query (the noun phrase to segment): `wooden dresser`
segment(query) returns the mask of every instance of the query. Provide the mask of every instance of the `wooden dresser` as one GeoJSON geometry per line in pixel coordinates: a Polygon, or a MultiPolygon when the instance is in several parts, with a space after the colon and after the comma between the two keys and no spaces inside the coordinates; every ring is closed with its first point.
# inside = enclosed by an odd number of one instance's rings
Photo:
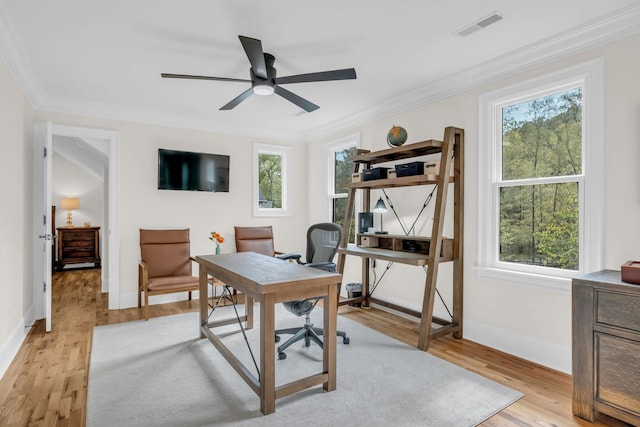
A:
{"type": "Polygon", "coordinates": [[[640,425],[640,286],[622,282],[620,271],[604,270],[573,279],[572,290],[572,363],[573,385],[573,414],[592,422],[597,411],[635,425],[640,425]]]}
{"type": "Polygon", "coordinates": [[[100,227],[58,227],[57,250],[57,262],[56,266],[58,271],[61,271],[66,265],[84,263],[93,263],[97,269],[101,264],[99,252],[99,233],[100,227]]]}

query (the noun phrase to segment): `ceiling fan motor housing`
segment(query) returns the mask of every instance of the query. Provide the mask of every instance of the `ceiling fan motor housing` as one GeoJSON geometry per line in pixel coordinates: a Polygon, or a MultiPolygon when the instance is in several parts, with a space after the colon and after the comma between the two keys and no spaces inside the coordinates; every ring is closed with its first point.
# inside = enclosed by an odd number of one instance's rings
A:
{"type": "Polygon", "coordinates": [[[262,78],[256,75],[252,67],[250,69],[250,73],[253,92],[258,95],[269,95],[275,92],[275,86],[276,70],[273,65],[274,65],[275,57],[268,53],[264,53],[264,56],[266,68],[267,78],[262,78]]]}

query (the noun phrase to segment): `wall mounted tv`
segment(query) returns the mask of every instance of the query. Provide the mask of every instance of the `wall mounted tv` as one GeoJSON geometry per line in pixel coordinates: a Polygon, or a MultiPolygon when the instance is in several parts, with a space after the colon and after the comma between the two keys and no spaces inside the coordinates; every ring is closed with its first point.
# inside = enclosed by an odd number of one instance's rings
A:
{"type": "Polygon", "coordinates": [[[229,174],[230,156],[226,155],[211,154],[159,149],[158,154],[158,189],[167,190],[199,191],[216,192],[229,192],[229,174]]]}

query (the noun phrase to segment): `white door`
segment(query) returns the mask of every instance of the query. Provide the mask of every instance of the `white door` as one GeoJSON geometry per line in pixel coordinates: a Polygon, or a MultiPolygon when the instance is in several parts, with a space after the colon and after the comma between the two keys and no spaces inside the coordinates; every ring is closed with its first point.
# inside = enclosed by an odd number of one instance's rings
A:
{"type": "Polygon", "coordinates": [[[52,250],[53,240],[51,227],[52,221],[51,214],[52,198],[51,194],[52,166],[52,123],[36,123],[34,133],[34,229],[35,233],[34,256],[34,298],[36,310],[36,318],[46,318],[46,331],[50,332],[52,328],[51,315],[52,250]]]}

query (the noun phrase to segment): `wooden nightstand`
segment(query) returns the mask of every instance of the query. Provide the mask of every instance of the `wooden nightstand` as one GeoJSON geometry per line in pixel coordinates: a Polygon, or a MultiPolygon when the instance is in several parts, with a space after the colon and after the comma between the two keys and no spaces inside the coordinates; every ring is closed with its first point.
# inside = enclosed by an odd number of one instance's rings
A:
{"type": "Polygon", "coordinates": [[[57,252],[58,256],[56,268],[60,272],[66,264],[93,263],[97,269],[101,266],[101,262],[99,252],[99,233],[100,227],[58,227],[58,238],[57,242],[58,248],[57,252]]]}

